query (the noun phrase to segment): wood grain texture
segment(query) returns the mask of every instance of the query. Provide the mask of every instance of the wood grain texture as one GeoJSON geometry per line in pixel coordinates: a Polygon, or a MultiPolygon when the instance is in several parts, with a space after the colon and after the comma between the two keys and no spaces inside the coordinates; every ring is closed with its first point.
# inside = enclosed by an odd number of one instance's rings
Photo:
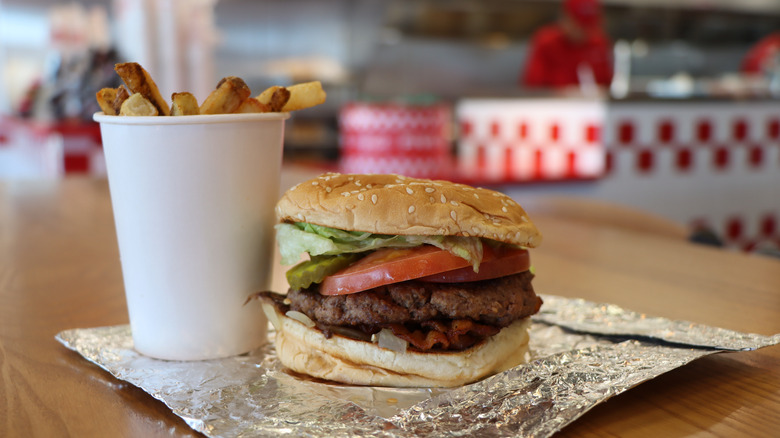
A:
{"type": "MultiPolygon", "coordinates": [[[[54,341],[54,335],[64,329],[128,323],[108,189],[105,180],[70,178],[61,181],[0,183],[0,436],[150,436],[198,436],[182,420],[141,390],[116,379],[54,341]]],[[[533,250],[532,259],[537,270],[535,285],[538,292],[612,303],[640,312],[768,335],[780,332],[780,261],[689,244],[683,240],[628,229],[528,211],[546,239],[540,248],[533,250]]],[[[565,429],[559,436],[624,436],[629,437],[668,436],[773,436],[780,428],[780,346],[757,351],[711,355],[675,370],[605,402],[565,429]]],[[[286,188],[311,175],[286,172],[283,184],[286,188]]],[[[283,268],[276,267],[275,289],[284,289],[283,268]]]]}

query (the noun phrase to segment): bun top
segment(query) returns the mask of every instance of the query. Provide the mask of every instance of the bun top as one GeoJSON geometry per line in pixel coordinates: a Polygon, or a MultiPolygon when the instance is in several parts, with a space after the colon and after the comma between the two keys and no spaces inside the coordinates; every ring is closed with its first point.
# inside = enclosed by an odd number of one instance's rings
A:
{"type": "Polygon", "coordinates": [[[395,235],[445,235],[481,237],[527,247],[535,247],[541,243],[541,235],[522,207],[509,197],[499,192],[446,181],[421,179],[389,174],[348,174],[328,173],[297,185],[286,192],[276,205],[276,217],[281,222],[305,222],[350,231],[357,231],[395,235]]]}

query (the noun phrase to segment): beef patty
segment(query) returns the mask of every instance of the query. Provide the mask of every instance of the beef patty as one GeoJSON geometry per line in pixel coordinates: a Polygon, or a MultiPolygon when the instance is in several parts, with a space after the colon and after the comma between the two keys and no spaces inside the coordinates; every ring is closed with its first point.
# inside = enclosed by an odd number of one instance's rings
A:
{"type": "Polygon", "coordinates": [[[479,323],[502,327],[507,326],[516,320],[535,314],[543,302],[534,292],[531,283],[534,274],[526,271],[521,273],[495,279],[466,283],[432,283],[413,280],[384,286],[353,294],[332,296],[322,296],[317,290],[317,284],[305,290],[290,290],[287,295],[292,310],[300,311],[319,323],[340,326],[350,326],[418,323],[434,320],[448,320],[469,319],[479,323]]]}

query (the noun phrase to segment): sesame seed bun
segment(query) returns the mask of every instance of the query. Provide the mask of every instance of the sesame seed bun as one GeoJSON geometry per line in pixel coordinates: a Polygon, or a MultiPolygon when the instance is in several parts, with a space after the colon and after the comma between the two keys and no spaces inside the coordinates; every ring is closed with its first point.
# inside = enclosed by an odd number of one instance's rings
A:
{"type": "Polygon", "coordinates": [[[276,205],[276,217],[281,222],[305,222],[350,231],[359,231],[395,235],[444,235],[480,237],[532,248],[541,243],[541,235],[522,207],[508,196],[499,192],[446,181],[438,181],[413,178],[389,174],[348,174],[328,173],[297,185],[286,192],[276,205]]]}

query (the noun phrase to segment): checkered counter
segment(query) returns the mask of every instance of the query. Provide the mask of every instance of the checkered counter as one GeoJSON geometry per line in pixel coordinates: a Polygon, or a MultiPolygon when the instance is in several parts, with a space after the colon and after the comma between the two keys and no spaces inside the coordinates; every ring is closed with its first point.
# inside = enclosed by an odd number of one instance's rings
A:
{"type": "Polygon", "coordinates": [[[728,246],[750,250],[764,246],[780,246],[780,230],[777,223],[780,218],[780,103],[768,101],[687,101],[613,102],[559,99],[465,99],[456,106],[455,115],[459,133],[456,145],[458,172],[466,179],[478,184],[510,184],[506,189],[518,199],[536,193],[573,193],[636,206],[692,226],[706,226],[723,238],[728,246]],[[537,184],[554,181],[559,184],[537,184]]]}

